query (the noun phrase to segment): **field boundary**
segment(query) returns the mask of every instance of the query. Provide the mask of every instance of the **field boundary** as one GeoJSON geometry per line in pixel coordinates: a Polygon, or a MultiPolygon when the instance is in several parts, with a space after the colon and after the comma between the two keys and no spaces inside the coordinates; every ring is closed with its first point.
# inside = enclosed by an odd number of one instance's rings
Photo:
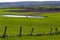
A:
{"type": "MultiPolygon", "coordinates": [[[[22,35],[22,28],[23,30],[22,26],[20,26],[20,30],[18,35],[15,35],[17,36],[21,36],[19,37],[24,36],[47,36],[52,35],[50,36],[55,35],[59,35],[60,33],[57,28],[55,28],[55,32],[51,32],[54,30],[51,28],[50,27],[50,32],[45,34],[43,33],[38,33],[34,35],[33,33],[34,31],[34,27],[32,27],[30,34],[22,35]]],[[[6,34],[7,30],[7,26],[5,26],[4,32],[2,36],[0,38],[4,38],[5,40],[6,37],[10,37],[6,34]]],[[[11,37],[13,37],[12,35],[11,37]]],[[[14,37],[15,37],[15,36],[14,36],[14,37]]]]}

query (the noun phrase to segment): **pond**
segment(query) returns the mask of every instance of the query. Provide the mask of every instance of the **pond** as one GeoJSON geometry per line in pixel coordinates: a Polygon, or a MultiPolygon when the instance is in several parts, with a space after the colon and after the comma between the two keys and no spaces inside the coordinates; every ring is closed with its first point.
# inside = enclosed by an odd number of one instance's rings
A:
{"type": "Polygon", "coordinates": [[[26,18],[46,18],[46,16],[29,16],[17,15],[2,15],[0,16],[7,17],[15,17],[26,18]]]}

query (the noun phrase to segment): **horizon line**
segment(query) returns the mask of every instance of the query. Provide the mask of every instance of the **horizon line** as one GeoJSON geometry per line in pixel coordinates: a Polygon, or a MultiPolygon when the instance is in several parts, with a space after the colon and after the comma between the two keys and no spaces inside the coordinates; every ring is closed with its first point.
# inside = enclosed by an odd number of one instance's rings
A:
{"type": "Polygon", "coordinates": [[[1,2],[46,2],[44,1],[0,1],[1,2]]]}

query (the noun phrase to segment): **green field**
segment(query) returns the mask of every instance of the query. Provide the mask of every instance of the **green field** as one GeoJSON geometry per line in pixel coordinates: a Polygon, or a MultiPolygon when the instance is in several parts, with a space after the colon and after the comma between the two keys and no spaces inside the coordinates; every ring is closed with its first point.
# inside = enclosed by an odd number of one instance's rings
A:
{"type": "Polygon", "coordinates": [[[0,38],[0,40],[60,40],[60,35],[55,35],[51,36],[53,35],[49,36],[24,36],[20,37],[15,35],[18,35],[19,33],[19,29],[21,25],[22,27],[22,35],[29,34],[30,34],[32,26],[33,28],[34,26],[34,30],[33,34],[41,33],[45,33],[45,34],[49,33],[51,26],[53,28],[53,32],[55,32],[55,28],[58,28],[59,32],[60,30],[60,12],[56,12],[52,13],[54,12],[48,13],[50,12],[46,13],[42,13],[36,12],[37,13],[33,12],[6,12],[4,11],[8,9],[3,9],[5,10],[1,9],[0,10],[0,14],[12,14],[25,15],[29,15],[42,16],[47,16],[47,18],[18,18],[4,17],[0,16],[0,35],[2,35],[4,31],[4,27],[7,26],[8,26],[7,33],[7,35],[12,36],[10,35],[14,35],[17,37],[6,37],[6,39],[0,38]]]}

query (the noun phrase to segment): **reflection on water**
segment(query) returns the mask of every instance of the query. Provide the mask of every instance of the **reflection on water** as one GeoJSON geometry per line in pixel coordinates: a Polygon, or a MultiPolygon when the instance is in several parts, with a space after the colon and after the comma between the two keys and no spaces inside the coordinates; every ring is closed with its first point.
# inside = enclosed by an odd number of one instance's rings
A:
{"type": "Polygon", "coordinates": [[[27,16],[15,15],[2,15],[0,16],[7,17],[15,17],[26,18],[47,18],[44,16],[27,16]]]}

